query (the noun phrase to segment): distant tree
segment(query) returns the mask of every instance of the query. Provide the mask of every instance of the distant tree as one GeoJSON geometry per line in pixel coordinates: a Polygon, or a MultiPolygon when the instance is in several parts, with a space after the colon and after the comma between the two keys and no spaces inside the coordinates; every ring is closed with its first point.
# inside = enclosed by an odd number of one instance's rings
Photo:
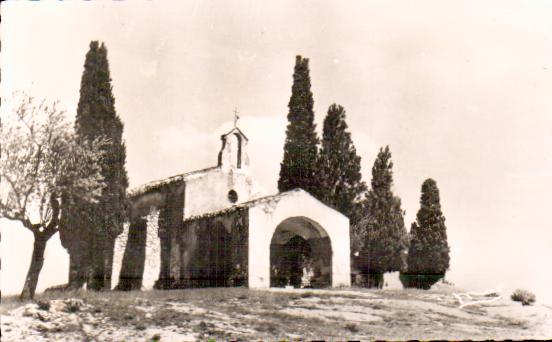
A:
{"type": "Polygon", "coordinates": [[[104,183],[100,168],[95,162],[101,157],[102,140],[95,139],[86,144],[78,142],[62,111],[57,108],[56,104],[48,104],[44,101],[37,103],[32,97],[23,94],[14,98],[14,110],[6,113],[4,124],[0,133],[2,150],[0,166],[0,176],[2,180],[0,203],[0,217],[18,221],[33,234],[34,242],[31,262],[20,298],[24,300],[33,298],[44,259],[44,253],[47,242],[58,230],[62,204],[62,194],[69,194],[73,197],[78,197],[83,203],[93,203],[97,201],[104,183]]]}
{"type": "Polygon", "coordinates": [[[281,192],[297,188],[301,188],[311,193],[315,193],[318,187],[318,177],[316,169],[318,146],[319,141],[315,129],[313,105],[314,104],[309,73],[308,59],[297,55],[293,79],[292,94],[288,105],[289,111],[287,117],[289,122],[286,131],[286,138],[284,148],[284,156],[281,165],[280,175],[278,183],[278,188],[281,192]]]}
{"type": "Polygon", "coordinates": [[[405,268],[405,256],[408,243],[407,233],[404,223],[404,212],[401,208],[401,202],[399,198],[393,195],[391,188],[393,183],[391,154],[388,146],[379,152],[372,169],[371,189],[368,193],[364,203],[364,214],[359,223],[353,226],[352,238],[360,239],[362,242],[353,242],[353,246],[358,248],[358,261],[357,265],[365,275],[369,276],[369,286],[382,287],[383,283],[383,273],[388,272],[399,271],[405,268]]]}
{"type": "Polygon", "coordinates": [[[410,234],[411,238],[407,259],[407,271],[402,276],[403,283],[407,287],[415,287],[428,289],[438,280],[443,277],[449,266],[450,258],[449,254],[450,250],[447,239],[445,220],[441,210],[439,190],[436,183],[433,179],[426,179],[422,185],[420,204],[420,208],[417,214],[417,221],[412,223],[410,234]]]}
{"type": "Polygon", "coordinates": [[[361,158],[357,155],[355,147],[351,138],[351,134],[347,131],[346,114],[344,107],[334,104],[329,107],[327,115],[324,121],[322,142],[318,160],[318,172],[320,179],[320,185],[315,193],[320,200],[333,207],[350,218],[351,224],[355,224],[360,217],[360,202],[366,192],[366,184],[362,181],[361,168],[361,158]]]}
{"type": "Polygon", "coordinates": [[[106,46],[92,40],[85,61],[75,126],[79,138],[84,141],[90,141],[102,136],[110,142],[104,148],[104,157],[99,162],[106,185],[97,204],[81,203],[78,198],[73,200],[74,205],[67,207],[62,220],[61,236],[63,245],[68,249],[70,257],[69,285],[73,288],[80,288],[86,282],[90,290],[111,289],[111,276],[115,237],[122,232],[126,209],[126,192],[128,181],[125,165],[126,157],[126,149],[122,139],[123,125],[115,110],[106,46]]]}

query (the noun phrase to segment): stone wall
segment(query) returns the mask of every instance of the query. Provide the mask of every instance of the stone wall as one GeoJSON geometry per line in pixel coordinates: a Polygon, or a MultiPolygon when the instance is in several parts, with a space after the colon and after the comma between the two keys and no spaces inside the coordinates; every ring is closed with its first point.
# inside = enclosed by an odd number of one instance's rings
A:
{"type": "Polygon", "coordinates": [[[140,217],[133,220],[130,224],[127,241],[123,257],[120,272],[118,285],[114,288],[117,290],[140,290],[142,286],[142,279],[144,270],[146,250],[147,226],[147,219],[140,217]]]}
{"type": "Polygon", "coordinates": [[[182,225],[183,216],[184,196],[185,184],[182,180],[165,184],[158,188],[150,190],[132,199],[130,215],[131,222],[128,228],[120,235],[116,241],[114,269],[114,277],[118,275],[119,284],[114,289],[121,290],[133,290],[157,288],[166,288],[165,283],[170,283],[169,276],[171,247],[172,241],[182,225]]]}
{"type": "Polygon", "coordinates": [[[115,288],[118,283],[120,272],[122,266],[123,258],[127,243],[129,231],[130,223],[125,223],[123,227],[123,232],[119,235],[117,237],[115,241],[114,254],[112,272],[112,288],[115,288]]]}
{"type": "Polygon", "coordinates": [[[182,233],[177,236],[173,244],[178,246],[173,256],[173,262],[179,266],[174,269],[173,277],[177,280],[173,287],[179,288],[194,287],[225,286],[247,286],[248,268],[248,208],[236,208],[231,210],[213,215],[205,216],[184,221],[182,233]]]}
{"type": "Polygon", "coordinates": [[[166,200],[164,204],[160,209],[158,220],[158,234],[160,241],[160,267],[159,278],[154,285],[155,288],[162,289],[171,288],[178,278],[175,274],[175,269],[179,264],[178,258],[174,258],[178,253],[178,247],[175,242],[176,238],[180,234],[182,227],[186,184],[182,183],[177,186],[168,188],[166,194],[166,200]]]}
{"type": "Polygon", "coordinates": [[[142,283],[142,289],[153,289],[155,283],[159,277],[160,271],[161,255],[160,257],[161,245],[159,235],[159,229],[158,220],[160,211],[156,208],[152,208],[152,209],[146,218],[147,224],[146,232],[145,261],[142,283]]]}
{"type": "MultiPolygon", "coordinates": [[[[152,289],[159,276],[160,268],[160,254],[161,248],[160,243],[160,239],[158,235],[158,223],[159,209],[153,208],[146,217],[145,259],[144,268],[141,287],[144,289],[152,289]]],[[[125,222],[123,232],[118,236],[115,242],[112,278],[115,280],[112,285],[113,289],[117,284],[119,277],[123,262],[123,258],[129,237],[129,232],[130,224],[125,222]]]]}

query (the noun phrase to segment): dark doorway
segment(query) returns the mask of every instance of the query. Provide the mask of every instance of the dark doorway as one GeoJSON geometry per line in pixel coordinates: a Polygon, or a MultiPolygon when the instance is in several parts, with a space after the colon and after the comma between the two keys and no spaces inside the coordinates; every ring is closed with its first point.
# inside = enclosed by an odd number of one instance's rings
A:
{"type": "Polygon", "coordinates": [[[280,287],[291,286],[295,288],[322,288],[331,286],[331,260],[332,254],[330,241],[325,231],[316,223],[306,218],[294,217],[283,221],[277,228],[272,239],[270,249],[270,281],[272,287],[280,287]]]}

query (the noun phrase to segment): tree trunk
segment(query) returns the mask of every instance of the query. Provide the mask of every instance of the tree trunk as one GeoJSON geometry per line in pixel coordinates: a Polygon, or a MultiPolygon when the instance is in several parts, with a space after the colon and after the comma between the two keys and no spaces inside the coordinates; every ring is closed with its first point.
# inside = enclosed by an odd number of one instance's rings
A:
{"type": "Polygon", "coordinates": [[[71,230],[66,226],[65,231],[67,250],[70,256],[69,275],[69,289],[76,290],[82,289],[88,280],[91,261],[91,248],[92,234],[91,229],[88,225],[89,223],[80,218],[78,222],[70,222],[73,226],[71,230]]]}
{"type": "Polygon", "coordinates": [[[105,274],[105,244],[106,236],[105,238],[105,232],[101,231],[95,231],[92,233],[93,239],[91,244],[91,248],[90,271],[87,289],[92,290],[98,291],[103,290],[104,286],[105,274]]]}
{"type": "Polygon", "coordinates": [[[82,250],[78,251],[74,250],[69,253],[70,257],[69,272],[69,279],[68,288],[72,290],[77,290],[82,289],[87,280],[88,271],[88,265],[89,263],[87,259],[88,250],[82,250]]]}
{"type": "Polygon", "coordinates": [[[34,234],[34,240],[33,251],[30,265],[22,292],[19,299],[24,300],[33,299],[38,281],[39,275],[44,263],[44,254],[48,237],[38,232],[34,234]]]}

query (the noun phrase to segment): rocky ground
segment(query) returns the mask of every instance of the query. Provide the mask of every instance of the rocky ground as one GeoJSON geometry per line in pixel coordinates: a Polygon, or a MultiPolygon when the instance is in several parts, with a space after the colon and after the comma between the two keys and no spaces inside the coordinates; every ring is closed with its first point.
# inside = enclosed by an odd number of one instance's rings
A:
{"type": "Polygon", "coordinates": [[[459,291],[449,288],[426,290],[278,290],[260,291],[241,288],[213,288],[205,289],[162,291],[94,293],[84,292],[49,293],[38,295],[35,303],[18,303],[14,298],[4,301],[0,308],[1,315],[2,341],[173,341],[212,340],[302,340],[323,339],[327,340],[422,339],[543,339],[552,338],[552,308],[541,305],[524,306],[505,297],[492,302],[460,308],[458,301],[452,293],[459,291]]]}

